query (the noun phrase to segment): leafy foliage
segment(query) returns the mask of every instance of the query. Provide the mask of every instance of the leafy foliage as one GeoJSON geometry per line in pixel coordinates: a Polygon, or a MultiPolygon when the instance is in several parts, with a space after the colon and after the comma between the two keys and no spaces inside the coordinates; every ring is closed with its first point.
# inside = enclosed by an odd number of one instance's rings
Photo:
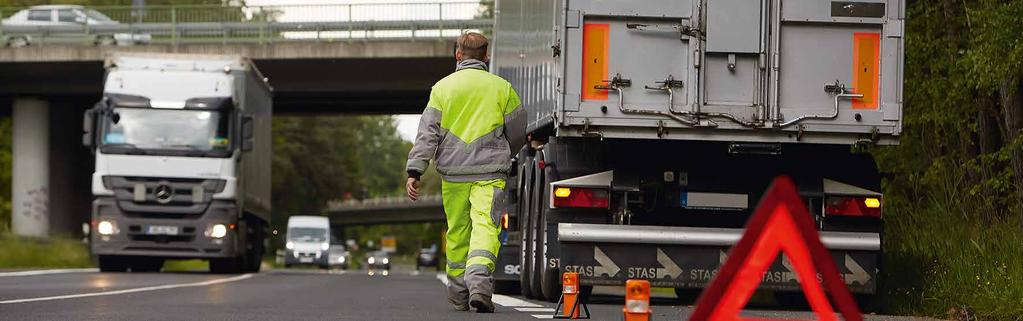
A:
{"type": "Polygon", "coordinates": [[[1023,102],[1020,98],[1023,75],[1023,1],[1017,0],[910,0],[907,5],[905,43],[906,48],[903,121],[904,129],[900,146],[873,149],[881,171],[892,173],[884,185],[886,204],[885,261],[887,280],[883,296],[887,312],[928,315],[960,319],[1003,320],[1023,320],[1023,271],[1019,253],[1023,252],[1023,234],[1020,230],[1021,196],[1023,177],[1023,102]]]}

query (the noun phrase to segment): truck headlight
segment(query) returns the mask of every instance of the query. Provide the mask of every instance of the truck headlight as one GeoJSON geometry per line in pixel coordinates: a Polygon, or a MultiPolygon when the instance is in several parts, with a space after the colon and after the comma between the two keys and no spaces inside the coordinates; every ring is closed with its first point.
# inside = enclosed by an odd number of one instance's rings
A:
{"type": "Polygon", "coordinates": [[[340,263],[344,263],[345,262],[345,258],[346,257],[342,256],[338,258],[338,262],[340,263]]]}
{"type": "Polygon", "coordinates": [[[371,258],[367,258],[369,259],[367,260],[369,264],[374,264],[375,262],[375,258],[373,257],[369,257],[371,258]]]}
{"type": "Polygon", "coordinates": [[[210,233],[210,237],[215,238],[222,238],[226,236],[227,232],[227,228],[225,225],[221,224],[216,224],[212,226],[210,233]]]}
{"type": "Polygon", "coordinates": [[[110,235],[115,234],[116,230],[115,225],[110,221],[100,221],[97,225],[97,232],[101,235],[110,235]]]}
{"type": "Polygon", "coordinates": [[[321,250],[326,251],[329,249],[329,243],[321,243],[321,247],[320,245],[321,250]]]}
{"type": "Polygon", "coordinates": [[[287,243],[286,241],[285,247],[290,250],[294,248],[294,243],[290,241],[288,241],[287,243]]]}
{"type": "Polygon", "coordinates": [[[389,259],[387,258],[383,258],[382,260],[382,264],[389,264],[389,259]]]}

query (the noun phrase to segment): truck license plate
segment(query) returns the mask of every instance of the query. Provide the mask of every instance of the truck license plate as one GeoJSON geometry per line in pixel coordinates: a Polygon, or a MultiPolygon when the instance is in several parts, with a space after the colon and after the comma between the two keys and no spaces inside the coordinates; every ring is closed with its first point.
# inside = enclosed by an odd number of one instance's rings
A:
{"type": "Polygon", "coordinates": [[[177,226],[166,226],[152,225],[147,228],[147,234],[154,235],[178,235],[178,231],[179,231],[177,226]]]}

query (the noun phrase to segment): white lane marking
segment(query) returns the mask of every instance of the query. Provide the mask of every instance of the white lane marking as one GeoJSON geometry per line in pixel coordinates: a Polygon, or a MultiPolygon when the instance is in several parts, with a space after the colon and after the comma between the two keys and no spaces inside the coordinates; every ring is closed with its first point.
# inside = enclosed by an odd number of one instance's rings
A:
{"type": "Polygon", "coordinates": [[[232,282],[243,280],[251,278],[254,274],[244,274],[242,275],[228,278],[224,278],[192,283],[172,284],[156,286],[136,288],[120,290],[88,293],[67,295],[10,300],[0,301],[0,304],[9,304],[33,302],[69,299],[98,296],[103,296],[124,294],[142,292],[171,289],[180,288],[197,287],[232,282]]]}
{"type": "Polygon", "coordinates": [[[555,311],[554,308],[540,307],[520,307],[514,309],[520,312],[549,312],[553,313],[555,311]]]}
{"type": "Polygon", "coordinates": [[[541,314],[532,314],[531,316],[538,319],[553,319],[554,317],[553,315],[541,314]]]}
{"type": "Polygon", "coordinates": [[[496,294],[492,297],[492,301],[497,304],[507,307],[532,307],[530,308],[543,307],[540,305],[536,304],[516,298],[498,294],[496,294]]]}
{"type": "Polygon", "coordinates": [[[74,273],[83,273],[98,272],[99,270],[95,268],[80,268],[76,269],[58,269],[36,270],[21,271],[9,272],[4,272],[0,273],[0,277],[28,276],[41,275],[55,274],[74,273]]]}

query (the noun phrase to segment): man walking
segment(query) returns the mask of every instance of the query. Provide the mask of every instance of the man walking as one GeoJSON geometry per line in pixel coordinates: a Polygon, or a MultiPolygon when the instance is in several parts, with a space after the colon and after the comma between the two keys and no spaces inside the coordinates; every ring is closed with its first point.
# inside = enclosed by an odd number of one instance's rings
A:
{"type": "Polygon", "coordinates": [[[431,158],[436,160],[436,168],[442,179],[443,205],[447,220],[446,246],[448,290],[448,299],[457,311],[467,311],[471,305],[478,313],[490,313],[494,311],[492,297],[494,289],[492,277],[500,245],[498,221],[504,210],[504,189],[508,172],[511,166],[511,156],[525,144],[525,113],[521,107],[519,97],[507,81],[488,72],[488,39],[480,33],[465,33],[458,38],[455,54],[457,65],[455,72],[437,82],[432,88],[429,101],[421,117],[417,136],[407,162],[408,181],[406,185],[408,196],[413,201],[419,198],[419,178],[426,169],[431,158]]]}

